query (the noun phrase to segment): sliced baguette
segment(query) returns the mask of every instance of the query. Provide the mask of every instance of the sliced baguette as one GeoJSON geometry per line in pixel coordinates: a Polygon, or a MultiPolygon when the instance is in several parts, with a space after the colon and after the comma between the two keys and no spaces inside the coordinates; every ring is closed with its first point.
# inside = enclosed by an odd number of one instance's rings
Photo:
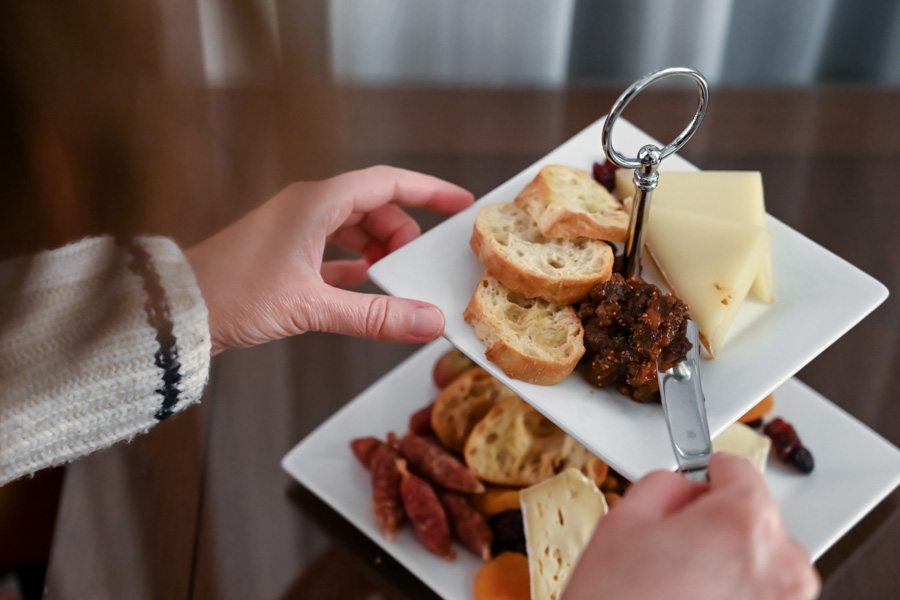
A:
{"type": "Polygon", "coordinates": [[[567,457],[565,461],[566,468],[575,468],[579,470],[599,487],[603,484],[609,473],[609,467],[605,462],[596,456],[583,446],[573,439],[573,447],[571,452],[567,457]]]}
{"type": "Polygon", "coordinates": [[[473,429],[465,445],[464,458],[468,467],[479,479],[499,485],[522,487],[537,484],[568,468],[578,469],[599,485],[605,479],[608,469],[604,462],[593,455],[535,409],[515,395],[507,395],[498,400],[493,407],[473,429]]]}
{"type": "Polygon", "coordinates": [[[460,375],[443,390],[435,401],[431,414],[431,427],[445,447],[455,451],[462,451],[466,440],[472,430],[502,395],[511,393],[508,388],[481,367],[473,367],[460,375]]]}
{"type": "Polygon", "coordinates": [[[484,264],[489,274],[511,289],[530,298],[538,298],[562,304],[571,304],[583,300],[594,285],[609,280],[615,259],[612,249],[606,242],[584,238],[569,240],[545,237],[528,214],[513,203],[497,203],[483,207],[477,215],[470,244],[474,252],[484,264]]]}
{"type": "Polygon", "coordinates": [[[537,298],[528,298],[511,290],[488,274],[480,280],[464,314],[465,320],[473,326],[476,336],[486,344],[485,357],[502,369],[507,376],[527,382],[542,385],[552,385],[565,379],[574,369],[585,350],[583,339],[584,332],[582,324],[573,307],[550,302],[537,298]]]}
{"type": "Polygon", "coordinates": [[[536,223],[541,232],[548,237],[571,239],[582,237],[613,242],[626,242],[630,216],[621,203],[585,171],[561,165],[549,165],[542,168],[536,177],[515,199],[515,204],[527,212],[536,223]]]}

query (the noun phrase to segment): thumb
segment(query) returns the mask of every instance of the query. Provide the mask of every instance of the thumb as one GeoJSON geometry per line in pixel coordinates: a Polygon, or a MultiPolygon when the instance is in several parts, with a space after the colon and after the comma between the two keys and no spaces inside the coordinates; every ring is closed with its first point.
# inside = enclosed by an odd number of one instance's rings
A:
{"type": "Polygon", "coordinates": [[[635,519],[650,520],[657,520],[680,510],[710,490],[708,485],[690,481],[681,474],[665,471],[656,471],[645,476],[629,488],[626,492],[623,501],[616,508],[622,513],[629,511],[633,513],[635,519]]]}
{"type": "Polygon", "coordinates": [[[317,297],[317,301],[312,308],[316,313],[312,318],[317,330],[384,341],[419,343],[433,340],[442,334],[445,322],[443,314],[436,306],[419,301],[381,295],[358,293],[326,286],[317,297]]]}

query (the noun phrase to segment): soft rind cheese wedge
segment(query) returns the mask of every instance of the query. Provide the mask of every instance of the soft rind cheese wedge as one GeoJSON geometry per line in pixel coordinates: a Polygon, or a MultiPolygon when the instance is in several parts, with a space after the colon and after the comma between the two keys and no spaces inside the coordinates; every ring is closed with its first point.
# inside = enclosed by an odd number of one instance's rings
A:
{"type": "Polygon", "coordinates": [[[679,210],[658,206],[652,209],[652,217],[646,228],[645,241],[653,258],[670,287],[689,307],[691,318],[698,323],[701,341],[713,359],[717,355],[725,336],[748,292],[768,248],[769,234],[765,228],[679,210]]]}
{"type": "Polygon", "coordinates": [[[521,491],[520,495],[530,570],[531,600],[559,600],[569,576],[601,517],[609,511],[604,497],[595,484],[576,469],[567,469],[558,475],[521,491]]]}
{"type": "MultiPolygon", "coordinates": [[[[651,198],[650,220],[653,221],[655,208],[660,207],[682,210],[757,226],[766,227],[766,214],[761,173],[754,171],[720,171],[676,172],[660,172],[659,184],[651,198]]],[[[751,294],[768,303],[774,302],[770,251],[768,247],[750,290],[751,294]]],[[[630,201],[634,194],[633,171],[621,169],[616,172],[616,194],[626,199],[626,205],[630,212],[630,201]]]]}
{"type": "Polygon", "coordinates": [[[761,474],[765,472],[768,457],[772,444],[771,438],[757,432],[752,428],[737,421],[728,427],[712,440],[712,447],[714,452],[724,451],[748,458],[761,474]]]}

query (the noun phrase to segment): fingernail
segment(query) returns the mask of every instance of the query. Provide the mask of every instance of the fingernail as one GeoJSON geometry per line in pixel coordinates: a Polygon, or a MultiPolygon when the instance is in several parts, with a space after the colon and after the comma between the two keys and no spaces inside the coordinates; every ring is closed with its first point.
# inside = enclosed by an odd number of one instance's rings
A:
{"type": "Polygon", "coordinates": [[[413,337],[430,339],[439,336],[442,331],[444,323],[443,315],[438,309],[430,307],[421,307],[413,310],[412,321],[410,327],[409,332],[413,337]]]}

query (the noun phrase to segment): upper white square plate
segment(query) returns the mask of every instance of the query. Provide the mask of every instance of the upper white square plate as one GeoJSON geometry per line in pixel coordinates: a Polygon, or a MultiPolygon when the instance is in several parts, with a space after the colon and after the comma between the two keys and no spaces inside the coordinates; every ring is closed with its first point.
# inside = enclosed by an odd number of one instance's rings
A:
{"type": "MultiPolygon", "coordinates": [[[[660,404],[637,404],[614,390],[593,387],[577,371],[555,386],[539,386],[510,379],[484,357],[484,347],[462,315],[485,269],[468,245],[477,211],[488,203],[511,202],[545,164],[562,164],[589,170],[594,162],[604,160],[600,143],[602,118],[529,167],[479,200],[470,208],[454,216],[369,268],[369,277],[389,294],[430,302],[442,308],[446,318],[445,337],[528,402],[630,480],[636,479],[652,470],[676,467],[660,404]]],[[[715,435],[804,366],[886,299],[888,291],[881,283],[769,215],[768,224],[771,235],[775,304],[767,305],[748,298],[739,312],[717,359],[704,361],[701,370],[711,434],[715,435]]],[[[621,118],[616,125],[614,146],[627,156],[634,156],[640,146],[656,141],[621,118]]],[[[663,161],[662,170],[697,170],[690,163],[675,155],[663,161]]]]}
{"type": "MultiPolygon", "coordinates": [[[[425,551],[408,526],[402,530],[393,543],[387,543],[377,526],[372,508],[370,475],[354,457],[348,445],[352,439],[365,436],[385,437],[387,431],[405,432],[410,414],[430,402],[438,393],[431,380],[432,365],[451,345],[440,339],[414,354],[326,421],[283,457],[282,468],[332,507],[446,600],[472,600],[472,580],[482,562],[463,548],[457,548],[457,559],[450,563],[425,551]]],[[[774,414],[790,421],[815,458],[815,469],[809,476],[800,475],[770,458],[765,477],[771,493],[780,506],[789,535],[800,542],[815,560],[900,483],[900,450],[796,379],[789,379],[776,393],[774,414]]]]}

